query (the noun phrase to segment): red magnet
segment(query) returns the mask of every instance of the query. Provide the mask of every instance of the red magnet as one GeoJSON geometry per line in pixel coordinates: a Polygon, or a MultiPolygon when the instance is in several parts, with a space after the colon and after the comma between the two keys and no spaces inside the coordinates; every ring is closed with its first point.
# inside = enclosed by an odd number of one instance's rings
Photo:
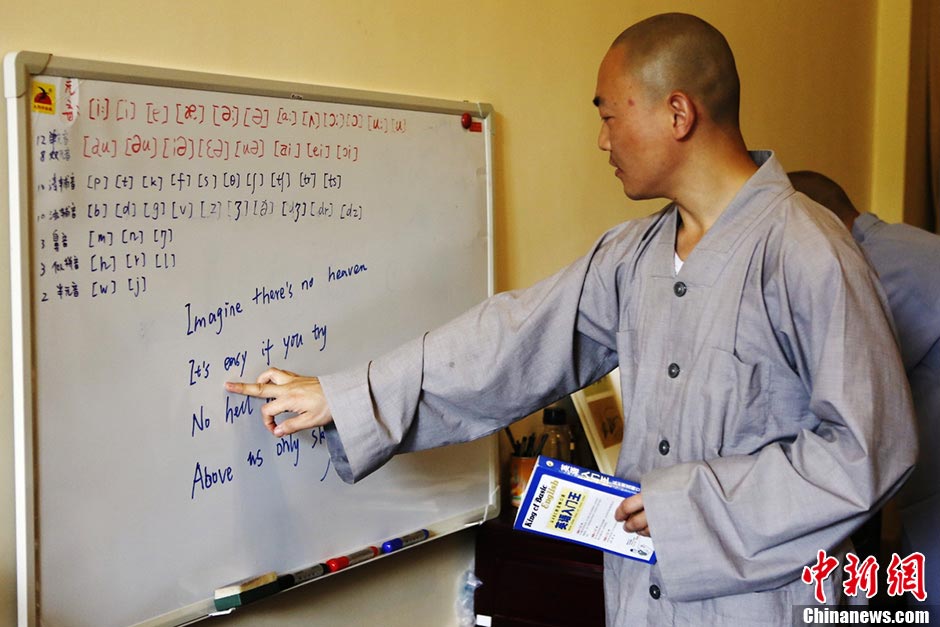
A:
{"type": "Polygon", "coordinates": [[[466,112],[461,115],[461,124],[463,128],[472,132],[482,132],[482,122],[474,121],[472,115],[468,112],[466,112]]]}

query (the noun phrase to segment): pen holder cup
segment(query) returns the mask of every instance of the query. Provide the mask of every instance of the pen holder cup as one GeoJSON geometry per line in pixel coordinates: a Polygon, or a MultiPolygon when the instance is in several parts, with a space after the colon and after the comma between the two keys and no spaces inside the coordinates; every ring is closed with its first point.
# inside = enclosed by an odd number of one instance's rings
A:
{"type": "Polygon", "coordinates": [[[510,459],[510,487],[511,505],[514,507],[519,507],[529,479],[532,473],[537,457],[528,457],[512,456],[510,459]]]}

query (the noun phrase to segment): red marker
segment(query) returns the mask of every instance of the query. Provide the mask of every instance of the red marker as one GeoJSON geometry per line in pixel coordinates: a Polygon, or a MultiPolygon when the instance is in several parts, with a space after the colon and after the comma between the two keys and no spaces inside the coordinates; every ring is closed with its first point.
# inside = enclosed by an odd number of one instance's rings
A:
{"type": "Polygon", "coordinates": [[[331,572],[335,572],[349,566],[357,564],[377,556],[380,551],[376,546],[371,546],[348,555],[330,559],[325,562],[331,572]]]}

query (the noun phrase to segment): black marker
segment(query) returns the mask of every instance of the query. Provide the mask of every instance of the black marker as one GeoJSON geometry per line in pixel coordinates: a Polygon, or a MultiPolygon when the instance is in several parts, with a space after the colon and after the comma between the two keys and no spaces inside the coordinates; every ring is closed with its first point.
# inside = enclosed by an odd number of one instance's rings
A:
{"type": "Polygon", "coordinates": [[[294,586],[312,580],[330,572],[328,566],[323,562],[307,568],[291,573],[279,576],[278,579],[279,586],[282,591],[294,586]]]}

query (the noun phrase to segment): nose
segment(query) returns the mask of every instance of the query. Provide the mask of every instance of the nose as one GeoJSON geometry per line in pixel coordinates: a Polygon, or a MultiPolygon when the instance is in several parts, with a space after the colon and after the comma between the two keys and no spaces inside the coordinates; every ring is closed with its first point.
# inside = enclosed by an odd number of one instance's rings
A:
{"type": "Polygon", "coordinates": [[[600,150],[608,152],[610,151],[610,142],[608,129],[606,124],[602,121],[597,143],[600,150]]]}

